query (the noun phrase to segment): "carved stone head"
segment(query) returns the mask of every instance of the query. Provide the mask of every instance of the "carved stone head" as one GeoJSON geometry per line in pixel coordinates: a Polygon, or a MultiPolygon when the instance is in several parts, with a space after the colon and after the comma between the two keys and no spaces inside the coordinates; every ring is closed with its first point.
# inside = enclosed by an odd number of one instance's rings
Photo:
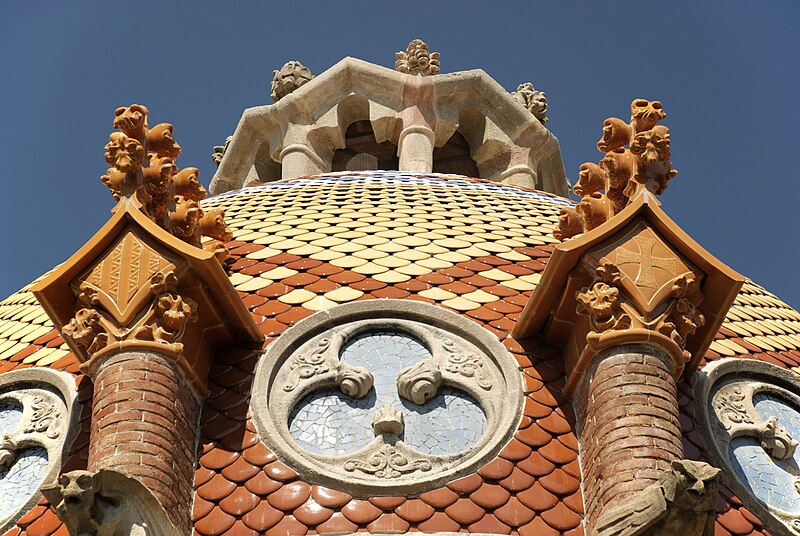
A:
{"type": "Polygon", "coordinates": [[[599,165],[589,162],[585,162],[580,166],[579,177],[578,181],[572,190],[578,195],[583,196],[590,195],[604,189],[606,185],[607,175],[605,171],[599,165]]]}
{"type": "Polygon", "coordinates": [[[273,71],[273,80],[271,86],[271,97],[273,102],[277,102],[281,99],[313,79],[313,75],[308,68],[298,61],[289,61],[280,68],[282,69],[273,71]]]}
{"type": "Polygon", "coordinates": [[[109,137],[109,141],[104,148],[106,149],[105,156],[106,162],[120,171],[127,173],[136,171],[142,167],[142,159],[145,154],[144,148],[138,140],[121,132],[112,132],[109,137]]]}
{"type": "Polygon", "coordinates": [[[548,109],[548,101],[545,93],[535,89],[532,83],[528,82],[519,85],[516,91],[511,93],[514,98],[524,106],[538,119],[544,124],[550,120],[546,116],[548,109]]]}
{"type": "Polygon", "coordinates": [[[430,53],[427,43],[419,39],[414,39],[409,44],[405,52],[399,52],[395,53],[396,59],[395,69],[399,72],[407,74],[424,76],[438,74],[440,70],[440,55],[438,52],[430,53]]]}
{"type": "Polygon", "coordinates": [[[115,118],[113,124],[114,128],[119,129],[127,135],[138,140],[144,140],[147,127],[148,110],[144,105],[133,104],[129,106],[117,108],[115,112],[115,118]]]}
{"type": "Polygon", "coordinates": [[[657,122],[666,117],[666,113],[663,111],[663,107],[661,101],[649,101],[645,99],[635,99],[631,105],[631,119],[636,128],[636,132],[642,132],[653,128],[657,122]]]}
{"type": "Polygon", "coordinates": [[[597,148],[603,152],[609,152],[621,148],[630,142],[631,130],[630,126],[619,118],[609,118],[604,121],[602,138],[597,142],[597,148]]]}
{"type": "Polygon", "coordinates": [[[188,167],[179,171],[174,177],[173,182],[175,196],[181,196],[196,201],[200,201],[206,198],[207,192],[198,180],[199,174],[198,168],[192,167],[188,167]]]}
{"type": "Polygon", "coordinates": [[[231,231],[226,225],[224,219],[224,210],[220,208],[215,208],[205,211],[200,221],[200,232],[202,236],[206,236],[222,242],[230,241],[234,237],[231,231]]]}
{"type": "Polygon", "coordinates": [[[160,123],[148,131],[146,136],[148,144],[148,150],[155,152],[159,156],[168,156],[176,159],[181,153],[181,148],[176,142],[173,136],[173,126],[168,123],[160,123]]]}
{"type": "Polygon", "coordinates": [[[674,504],[684,510],[700,512],[711,510],[717,494],[717,478],[721,470],[703,462],[688,460],[674,460],[671,466],[671,470],[666,472],[660,477],[659,482],[664,491],[664,495],[668,503],[674,504]]]}

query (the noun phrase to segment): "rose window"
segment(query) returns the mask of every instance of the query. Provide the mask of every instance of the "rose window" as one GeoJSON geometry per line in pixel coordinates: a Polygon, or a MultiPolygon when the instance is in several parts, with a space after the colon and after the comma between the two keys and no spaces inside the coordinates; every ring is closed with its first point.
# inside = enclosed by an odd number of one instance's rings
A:
{"type": "Polygon", "coordinates": [[[493,457],[510,438],[519,421],[521,392],[518,365],[494,336],[473,323],[443,309],[421,303],[383,300],[344,305],[315,315],[292,328],[268,348],[255,378],[252,414],[261,435],[285,463],[310,478],[329,485],[343,482],[363,493],[387,493],[396,488],[425,489],[460,476],[493,457]]]}
{"type": "Polygon", "coordinates": [[[797,447],[800,439],[800,383],[796,374],[766,363],[750,360],[721,360],[710,366],[710,370],[697,385],[701,395],[696,401],[698,416],[706,422],[703,431],[707,437],[712,462],[727,470],[723,473],[727,483],[749,508],[761,516],[777,519],[795,534],[800,534],[800,451],[797,447]]]}
{"type": "Polygon", "coordinates": [[[72,405],[74,398],[74,381],[72,377],[52,371],[33,369],[4,373],[0,378],[0,534],[6,530],[41,497],[38,491],[42,485],[55,479],[61,467],[62,453],[67,441],[72,405]]]}

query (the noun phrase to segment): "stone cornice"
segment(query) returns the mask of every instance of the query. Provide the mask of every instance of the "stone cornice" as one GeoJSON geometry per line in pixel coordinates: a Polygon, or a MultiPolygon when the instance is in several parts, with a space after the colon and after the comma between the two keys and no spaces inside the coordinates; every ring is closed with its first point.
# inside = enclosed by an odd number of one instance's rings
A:
{"type": "Polygon", "coordinates": [[[206,378],[214,348],[238,341],[260,341],[264,338],[213,253],[190,245],[161,228],[142,213],[133,200],[124,197],[116,207],[114,215],[78,252],[33,287],[33,292],[87,373],[92,374],[96,364],[106,356],[125,350],[149,350],[176,360],[186,374],[189,381],[200,395],[206,395],[206,378]]]}
{"type": "Polygon", "coordinates": [[[720,262],[695,242],[666,215],[653,195],[644,190],[620,213],[594,229],[557,246],[539,283],[512,332],[516,338],[523,338],[535,335],[563,347],[568,372],[567,391],[573,392],[592,358],[603,349],[627,343],[651,344],[665,350],[676,363],[676,373],[695,369],[710,344],[744,281],[743,277],[720,262]]]}

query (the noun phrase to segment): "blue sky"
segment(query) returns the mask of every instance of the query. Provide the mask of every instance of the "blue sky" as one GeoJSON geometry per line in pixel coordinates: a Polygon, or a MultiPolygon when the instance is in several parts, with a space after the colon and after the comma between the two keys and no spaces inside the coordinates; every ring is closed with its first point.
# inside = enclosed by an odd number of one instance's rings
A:
{"type": "Polygon", "coordinates": [[[796,95],[800,82],[800,9],[797,2],[603,2],[526,2],[512,3],[466,2],[134,2],[0,2],[0,25],[0,152],[3,164],[0,174],[0,298],[8,295],[74,253],[108,218],[114,201],[98,178],[107,169],[102,155],[116,107],[136,102],[149,106],[152,124],[171,121],[183,150],[178,166],[197,166],[206,185],[214,172],[210,151],[232,133],[245,108],[269,103],[271,71],[291,59],[299,59],[317,75],[347,55],[392,67],[395,53],[417,36],[441,53],[443,73],[481,67],[508,90],[527,80],[549,94],[551,130],[560,140],[567,176],[574,180],[580,163],[600,159],[595,147],[604,117],[627,117],[632,98],[661,99],[672,134],[672,161],[680,172],[661,199],[666,212],[711,253],[800,309],[797,201],[800,193],[794,164],[800,153],[800,116],[796,95]]]}

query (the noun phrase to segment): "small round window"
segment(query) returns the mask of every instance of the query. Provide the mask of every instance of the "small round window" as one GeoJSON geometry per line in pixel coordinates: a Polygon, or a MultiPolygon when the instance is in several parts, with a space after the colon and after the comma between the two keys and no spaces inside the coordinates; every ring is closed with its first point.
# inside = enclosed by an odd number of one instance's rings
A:
{"type": "Polygon", "coordinates": [[[378,300],[348,304],[313,315],[285,333],[269,347],[257,370],[253,400],[253,417],[262,437],[288,465],[311,479],[327,485],[347,483],[348,488],[366,495],[411,489],[419,492],[465,474],[494,456],[510,438],[520,419],[522,392],[517,363],[492,334],[454,313],[426,304],[393,300],[378,300]]]}

